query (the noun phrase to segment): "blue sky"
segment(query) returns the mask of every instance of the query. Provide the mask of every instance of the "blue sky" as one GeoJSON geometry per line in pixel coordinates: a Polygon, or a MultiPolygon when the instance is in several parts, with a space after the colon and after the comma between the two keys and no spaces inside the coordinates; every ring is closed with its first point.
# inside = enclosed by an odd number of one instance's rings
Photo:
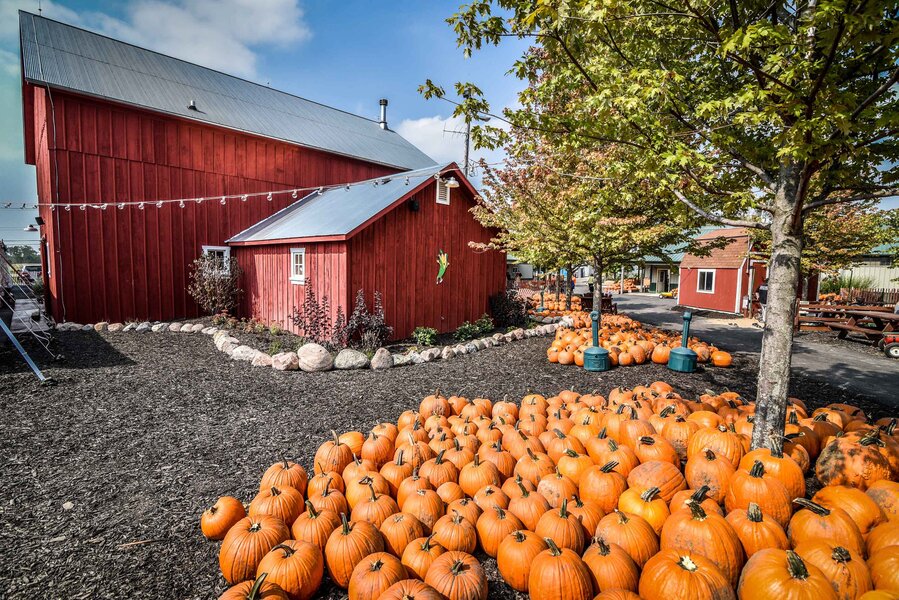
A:
{"type": "MultiPolygon", "coordinates": [[[[515,39],[465,60],[445,19],[456,11],[461,0],[183,0],[68,0],[42,0],[43,16],[83,27],[358,114],[377,119],[379,97],[389,98],[388,124],[436,160],[463,160],[463,138],[443,133],[443,129],[459,129],[459,124],[448,120],[453,108],[441,100],[424,101],[416,89],[428,78],[449,88],[456,80],[477,82],[497,108],[513,103],[522,83],[504,74],[526,45],[515,39]]],[[[10,201],[35,201],[35,169],[23,162],[17,9],[37,12],[38,0],[0,0],[0,204],[10,201]]],[[[34,218],[32,212],[0,210],[0,239],[36,239],[36,235],[21,231],[34,218]]]]}

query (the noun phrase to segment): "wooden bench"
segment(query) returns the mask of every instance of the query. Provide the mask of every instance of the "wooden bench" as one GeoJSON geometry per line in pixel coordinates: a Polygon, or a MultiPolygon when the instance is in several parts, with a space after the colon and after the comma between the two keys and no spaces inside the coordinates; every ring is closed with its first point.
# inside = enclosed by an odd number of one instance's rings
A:
{"type": "Polygon", "coordinates": [[[838,330],[838,338],[844,339],[850,332],[863,334],[869,339],[875,341],[879,340],[882,336],[882,332],[878,330],[846,323],[828,323],[828,328],[832,330],[838,330]]]}

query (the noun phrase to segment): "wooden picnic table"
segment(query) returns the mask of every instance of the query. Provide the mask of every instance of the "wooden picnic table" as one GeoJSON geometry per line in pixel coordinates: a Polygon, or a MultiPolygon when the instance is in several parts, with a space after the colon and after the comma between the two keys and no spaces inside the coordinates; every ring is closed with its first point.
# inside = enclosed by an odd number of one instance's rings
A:
{"type": "Polygon", "coordinates": [[[896,331],[899,327],[899,314],[876,310],[848,310],[844,312],[848,318],[845,323],[827,323],[830,328],[838,331],[838,337],[845,338],[850,332],[863,334],[869,339],[873,341],[879,340],[884,332],[896,331]]]}

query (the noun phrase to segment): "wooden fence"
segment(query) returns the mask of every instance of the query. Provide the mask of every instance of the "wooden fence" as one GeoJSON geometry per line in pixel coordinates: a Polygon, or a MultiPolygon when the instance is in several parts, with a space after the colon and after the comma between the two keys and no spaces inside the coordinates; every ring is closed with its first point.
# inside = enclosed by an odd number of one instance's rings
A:
{"type": "Polygon", "coordinates": [[[850,298],[857,302],[862,302],[868,304],[894,304],[899,302],[899,289],[867,289],[866,290],[841,288],[841,296],[844,298],[850,298]]]}

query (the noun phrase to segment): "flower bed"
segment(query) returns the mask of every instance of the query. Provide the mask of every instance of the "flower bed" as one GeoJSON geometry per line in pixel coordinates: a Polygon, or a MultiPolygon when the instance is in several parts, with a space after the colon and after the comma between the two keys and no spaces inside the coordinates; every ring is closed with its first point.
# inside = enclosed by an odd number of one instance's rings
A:
{"type": "Polygon", "coordinates": [[[493,557],[506,584],[535,598],[588,599],[595,597],[671,599],[672,590],[686,598],[764,598],[777,596],[786,585],[814,589],[818,598],[857,597],[870,589],[899,590],[899,483],[899,442],[894,435],[895,419],[870,420],[856,407],[838,403],[809,412],[802,400],[791,399],[784,454],[748,449],[755,406],[731,392],[685,400],[663,381],[631,390],[616,388],[604,396],[567,391],[549,398],[530,393],[518,403],[432,394],[396,421],[377,424],[368,434],[351,431],[322,442],[309,466],[281,459],[267,469],[249,506],[227,496],[202,515],[201,528],[210,539],[223,539],[219,552],[222,573],[233,586],[221,598],[246,598],[254,586],[271,597],[312,598],[326,575],[355,599],[446,598],[462,600],[487,597],[487,578],[475,552],[493,557]],[[813,473],[822,487],[808,499],[805,473],[813,473]]]}

